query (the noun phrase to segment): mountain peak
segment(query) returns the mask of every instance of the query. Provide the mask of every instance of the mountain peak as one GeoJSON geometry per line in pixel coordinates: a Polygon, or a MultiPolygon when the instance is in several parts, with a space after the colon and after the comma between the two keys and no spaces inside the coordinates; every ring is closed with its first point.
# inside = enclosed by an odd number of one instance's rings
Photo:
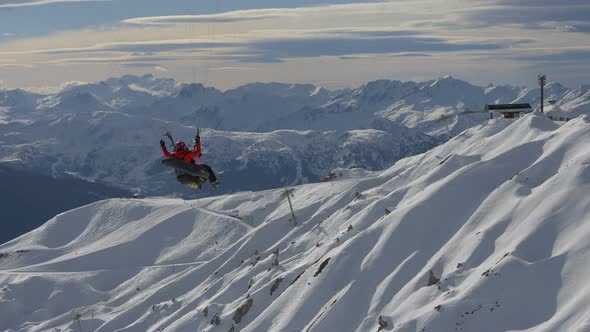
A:
{"type": "Polygon", "coordinates": [[[86,91],[75,92],[77,93],[51,96],[43,99],[37,109],[38,111],[57,110],[71,112],[100,111],[113,110],[111,106],[93,93],[86,91]]]}
{"type": "Polygon", "coordinates": [[[178,94],[179,97],[187,98],[191,98],[196,97],[208,95],[217,94],[220,92],[212,87],[206,87],[200,83],[190,83],[188,84],[183,84],[178,94]]]}
{"type": "Polygon", "coordinates": [[[444,76],[439,78],[431,82],[430,86],[435,86],[439,85],[448,86],[462,86],[467,85],[472,86],[471,84],[465,81],[458,79],[457,79],[450,75],[446,75],[444,76]]]}

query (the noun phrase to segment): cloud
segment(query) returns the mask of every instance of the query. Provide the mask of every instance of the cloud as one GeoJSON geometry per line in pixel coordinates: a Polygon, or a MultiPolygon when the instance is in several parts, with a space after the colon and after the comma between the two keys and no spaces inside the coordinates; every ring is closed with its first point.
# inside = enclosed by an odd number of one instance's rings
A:
{"type": "Polygon", "coordinates": [[[205,50],[215,48],[220,48],[232,46],[233,44],[208,42],[196,42],[188,40],[157,40],[153,41],[105,43],[87,47],[70,48],[52,49],[32,51],[32,53],[55,54],[55,55],[66,54],[100,52],[118,52],[141,53],[155,54],[156,53],[163,52],[186,49],[200,49],[205,50]]]}
{"type": "Polygon", "coordinates": [[[502,43],[458,43],[440,38],[426,37],[386,37],[384,38],[325,38],[305,39],[262,41],[254,42],[248,45],[252,56],[240,61],[245,62],[277,62],[289,58],[331,56],[348,56],[360,54],[382,54],[411,52],[412,53],[435,52],[452,52],[482,50],[496,50],[508,47],[502,43]]]}
{"type": "Polygon", "coordinates": [[[225,67],[218,67],[210,68],[210,70],[215,71],[234,71],[253,70],[257,70],[257,68],[251,67],[240,67],[232,66],[229,66],[225,67]]]}
{"type": "MultiPolygon", "coordinates": [[[[352,77],[355,81],[365,77],[385,77],[389,72],[407,78],[438,76],[442,67],[446,73],[486,73],[492,64],[497,76],[508,74],[517,77],[516,71],[532,62],[546,61],[530,55],[537,50],[542,51],[547,60],[562,64],[574,61],[568,53],[581,45],[587,45],[587,37],[583,32],[590,32],[586,1],[557,0],[458,0],[450,2],[442,0],[401,0],[372,3],[351,3],[347,0],[334,0],[343,4],[324,5],[329,0],[295,0],[287,2],[265,2],[255,1],[256,5],[270,4],[294,7],[241,10],[207,15],[179,15],[129,18],[107,26],[59,32],[34,38],[20,37],[0,39],[0,62],[13,60],[38,66],[30,75],[91,80],[82,74],[104,75],[104,66],[92,66],[96,64],[111,64],[127,70],[142,68],[150,70],[161,66],[183,81],[191,78],[183,69],[190,65],[217,69],[219,80],[248,81],[252,79],[243,68],[257,69],[257,80],[278,80],[285,77],[294,81],[343,81],[352,77]],[[393,73],[391,63],[404,63],[403,68],[396,67],[393,73]],[[315,5],[311,7],[295,7],[300,4],[315,5]],[[58,73],[66,72],[71,76],[61,77],[58,73]],[[354,59],[356,67],[347,61],[354,59]]],[[[24,81],[26,75],[18,76],[11,70],[12,78],[2,77],[12,85],[15,80],[24,81]]],[[[182,13],[182,9],[172,7],[170,13],[182,13]]],[[[39,3],[43,1],[24,1],[20,3],[39,3]]]]}
{"type": "Polygon", "coordinates": [[[588,64],[588,60],[590,57],[590,49],[584,49],[580,50],[571,50],[559,52],[540,54],[527,55],[515,56],[514,58],[518,60],[525,61],[536,61],[556,63],[579,63],[588,64]]]}
{"type": "MultiPolygon", "coordinates": [[[[117,52],[137,54],[160,54],[186,50],[191,52],[183,57],[199,57],[206,60],[238,61],[244,63],[280,63],[291,58],[330,56],[346,57],[362,54],[395,54],[419,54],[437,52],[450,52],[496,50],[507,48],[518,41],[505,41],[459,42],[441,38],[421,36],[419,31],[382,30],[361,30],[342,29],[338,30],[319,30],[315,33],[309,30],[299,31],[299,35],[294,32],[272,35],[276,38],[260,38],[249,41],[241,40],[234,42],[196,42],[189,40],[166,40],[110,43],[100,44],[88,47],[61,49],[39,50],[35,52],[51,55],[73,54],[78,53],[98,54],[106,52],[117,52]]],[[[134,63],[174,60],[181,58],[177,52],[174,57],[153,56],[119,57],[93,57],[57,60],[63,63],[122,63],[129,67],[134,63]]]]}
{"type": "Polygon", "coordinates": [[[171,57],[129,57],[125,56],[121,57],[107,57],[94,57],[72,58],[61,59],[49,62],[49,63],[70,64],[126,64],[124,65],[135,63],[155,62],[166,61],[175,59],[171,57]]]}
{"type": "Polygon", "coordinates": [[[33,68],[34,66],[30,64],[26,64],[8,63],[0,63],[0,68],[16,69],[23,68],[33,68]]]}
{"type": "Polygon", "coordinates": [[[84,85],[89,84],[89,82],[72,80],[74,81],[67,81],[63,83],[59,86],[59,89],[62,90],[70,89],[75,87],[84,85]]]}
{"type": "Polygon", "coordinates": [[[585,0],[562,0],[558,1],[550,0],[498,0],[493,5],[464,11],[465,17],[470,23],[477,26],[502,25],[512,24],[519,25],[528,29],[545,29],[549,28],[567,31],[590,32],[590,26],[588,20],[590,16],[590,3],[585,0]]]}
{"type": "Polygon", "coordinates": [[[405,53],[401,54],[395,54],[391,56],[393,57],[428,57],[432,56],[432,54],[422,53],[405,53]]]}
{"type": "Polygon", "coordinates": [[[562,22],[544,22],[533,25],[532,28],[539,29],[552,30],[564,32],[577,32],[590,33],[590,22],[578,22],[570,21],[566,23],[562,22]]]}
{"type": "Polygon", "coordinates": [[[215,14],[203,15],[179,15],[167,16],[141,17],[123,20],[122,23],[144,25],[158,25],[181,24],[208,23],[218,23],[237,22],[259,20],[280,18],[283,17],[292,17],[296,15],[296,11],[291,9],[257,9],[253,10],[241,10],[215,14]]]}
{"type": "Polygon", "coordinates": [[[5,8],[20,7],[27,6],[44,5],[54,3],[79,2],[91,2],[112,1],[110,0],[0,0],[0,8],[5,8]]]}
{"type": "Polygon", "coordinates": [[[152,69],[155,71],[164,73],[169,71],[165,68],[156,63],[143,63],[139,62],[137,63],[126,63],[122,64],[123,67],[128,68],[147,68],[152,69]]]}
{"type": "Polygon", "coordinates": [[[122,65],[123,67],[132,68],[153,68],[158,66],[158,64],[154,63],[123,63],[122,65]]]}
{"type": "Polygon", "coordinates": [[[275,63],[280,63],[284,62],[284,59],[272,56],[267,56],[262,55],[258,56],[235,56],[233,60],[243,63],[268,63],[266,64],[275,63]]]}

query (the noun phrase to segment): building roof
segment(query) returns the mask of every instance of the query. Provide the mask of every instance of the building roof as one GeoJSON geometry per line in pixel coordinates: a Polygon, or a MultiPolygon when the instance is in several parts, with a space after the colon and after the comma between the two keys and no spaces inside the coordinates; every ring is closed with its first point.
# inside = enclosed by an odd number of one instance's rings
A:
{"type": "Polygon", "coordinates": [[[486,105],[486,110],[490,111],[503,112],[518,112],[531,111],[532,109],[530,104],[528,103],[521,103],[519,104],[496,104],[486,105]]]}

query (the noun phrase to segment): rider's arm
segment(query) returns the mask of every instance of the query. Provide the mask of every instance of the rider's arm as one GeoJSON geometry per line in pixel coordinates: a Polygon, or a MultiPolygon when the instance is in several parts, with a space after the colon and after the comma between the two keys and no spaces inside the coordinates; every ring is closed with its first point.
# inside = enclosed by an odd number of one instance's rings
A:
{"type": "Polygon", "coordinates": [[[162,150],[166,158],[170,158],[174,156],[173,155],[169,153],[165,145],[161,145],[162,150]]]}
{"type": "Polygon", "coordinates": [[[201,156],[201,144],[199,143],[198,142],[195,146],[195,150],[192,151],[186,156],[190,158],[195,158],[201,156]]]}

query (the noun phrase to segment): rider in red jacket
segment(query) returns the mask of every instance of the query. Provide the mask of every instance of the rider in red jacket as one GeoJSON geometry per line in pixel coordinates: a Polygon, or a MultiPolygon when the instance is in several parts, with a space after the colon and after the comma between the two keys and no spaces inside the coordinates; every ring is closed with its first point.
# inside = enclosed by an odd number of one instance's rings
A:
{"type": "MultiPolygon", "coordinates": [[[[166,158],[179,158],[189,163],[193,163],[199,165],[207,171],[209,175],[209,181],[215,189],[219,184],[213,170],[207,165],[203,163],[201,149],[200,137],[198,134],[195,138],[195,146],[193,150],[190,150],[182,140],[175,143],[175,150],[173,153],[169,153],[163,140],[160,141],[160,145],[166,158]]],[[[206,181],[206,179],[188,174],[185,173],[179,170],[176,170],[176,177],[179,182],[183,184],[187,184],[191,187],[200,189],[202,183],[206,181]]]]}
{"type": "Polygon", "coordinates": [[[201,148],[200,139],[196,144],[194,150],[189,150],[183,141],[178,141],[175,145],[175,150],[172,154],[168,152],[163,140],[161,140],[160,144],[163,152],[166,158],[171,158],[173,157],[180,158],[190,163],[194,163],[193,159],[201,156],[201,148]]]}

